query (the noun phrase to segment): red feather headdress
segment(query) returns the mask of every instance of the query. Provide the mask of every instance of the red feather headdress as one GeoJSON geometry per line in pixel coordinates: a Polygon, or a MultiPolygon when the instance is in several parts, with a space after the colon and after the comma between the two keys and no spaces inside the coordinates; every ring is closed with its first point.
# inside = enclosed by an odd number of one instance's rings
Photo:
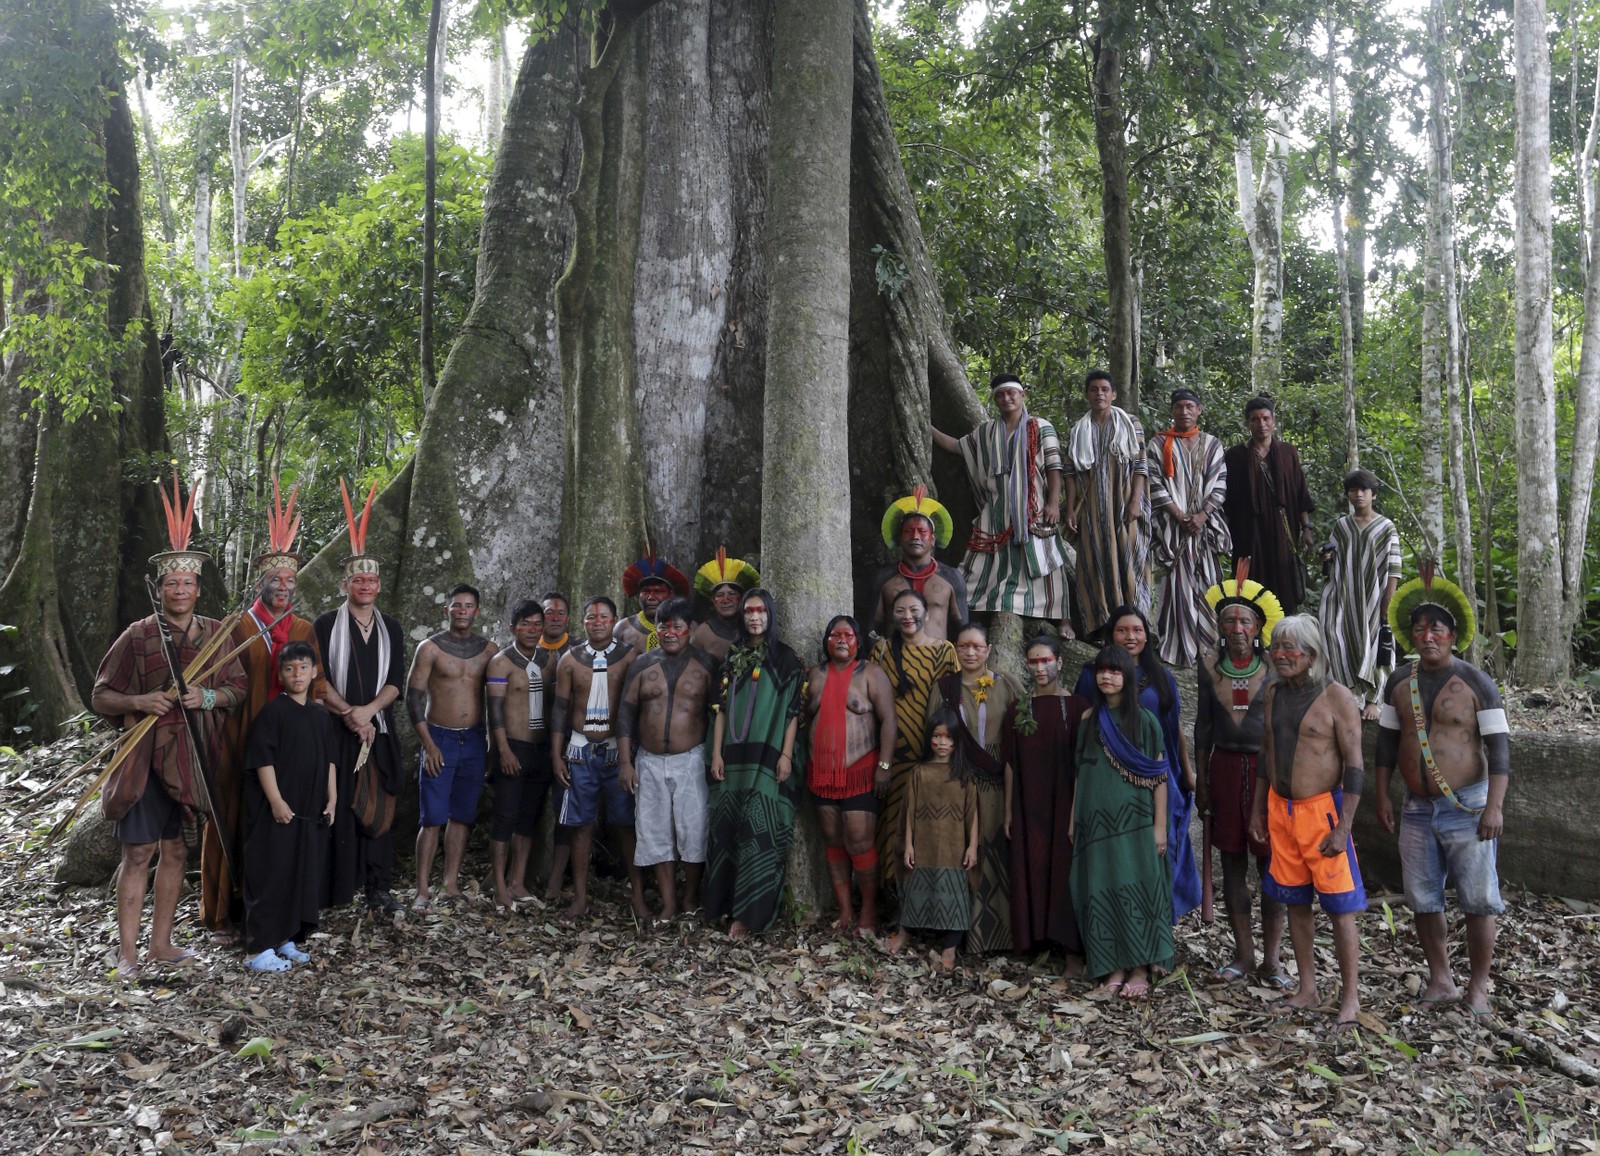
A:
{"type": "Polygon", "coordinates": [[[187,502],[182,498],[177,471],[174,466],[172,493],[170,499],[164,489],[158,488],[164,510],[166,527],[170,550],[153,555],[149,560],[155,568],[158,581],[171,573],[192,573],[198,575],[209,555],[188,549],[194,523],[195,490],[191,489],[187,502]]]}
{"type": "Polygon", "coordinates": [[[366,543],[372,507],[378,486],[375,480],[367,495],[359,520],[355,515],[349,491],[341,477],[340,488],[346,515],[349,540],[352,553],[343,560],[344,574],[347,578],[359,573],[378,574],[380,560],[366,553],[366,543]]]}

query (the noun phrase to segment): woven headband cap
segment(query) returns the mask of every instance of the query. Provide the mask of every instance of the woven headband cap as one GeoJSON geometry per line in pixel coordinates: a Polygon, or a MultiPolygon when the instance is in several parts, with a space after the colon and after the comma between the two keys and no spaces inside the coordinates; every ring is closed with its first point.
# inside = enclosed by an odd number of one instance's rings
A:
{"type": "Polygon", "coordinates": [[[376,479],[371,485],[359,518],[355,514],[349,491],[342,477],[340,487],[347,523],[347,530],[352,553],[343,560],[344,577],[348,578],[361,573],[379,574],[379,559],[367,554],[365,550],[371,512],[378,485],[376,479]]]}
{"type": "Polygon", "coordinates": [[[198,575],[209,558],[208,554],[188,549],[193,529],[196,492],[192,487],[187,502],[182,499],[176,467],[173,468],[172,497],[158,487],[164,511],[167,535],[171,549],[152,556],[149,560],[154,567],[158,580],[172,573],[192,573],[198,575]]]}

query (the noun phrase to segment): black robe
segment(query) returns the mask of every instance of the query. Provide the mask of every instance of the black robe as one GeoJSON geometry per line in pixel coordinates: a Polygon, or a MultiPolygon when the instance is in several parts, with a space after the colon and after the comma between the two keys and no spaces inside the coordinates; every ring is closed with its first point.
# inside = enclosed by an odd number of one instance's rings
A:
{"type": "Polygon", "coordinates": [[[285,694],[270,701],[253,721],[246,741],[244,788],[244,897],[247,950],[253,955],[291,940],[300,940],[318,925],[330,832],[323,821],[331,753],[331,718],[321,704],[299,704],[285,694]],[[287,825],[276,822],[256,769],[272,766],[279,794],[296,816],[287,825]]]}

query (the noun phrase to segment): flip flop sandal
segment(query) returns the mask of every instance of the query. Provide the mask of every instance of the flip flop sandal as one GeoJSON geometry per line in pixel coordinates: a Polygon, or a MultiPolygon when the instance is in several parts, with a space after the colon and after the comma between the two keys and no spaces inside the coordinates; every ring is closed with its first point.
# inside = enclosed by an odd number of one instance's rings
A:
{"type": "Polygon", "coordinates": [[[185,949],[176,959],[164,959],[157,957],[152,957],[146,962],[174,968],[185,968],[193,966],[199,962],[199,954],[194,951],[185,949]]]}
{"type": "Polygon", "coordinates": [[[310,962],[311,957],[305,952],[299,949],[293,940],[285,942],[276,949],[278,954],[295,964],[304,964],[310,962]]]}
{"type": "Polygon", "coordinates": [[[1295,981],[1283,972],[1264,973],[1257,971],[1256,976],[1261,985],[1277,991],[1289,991],[1295,987],[1295,981]]]}
{"type": "Polygon", "coordinates": [[[1240,981],[1246,978],[1246,972],[1235,964],[1229,964],[1213,973],[1209,979],[1210,983],[1218,985],[1229,985],[1240,981]]]}
{"type": "Polygon", "coordinates": [[[267,949],[254,956],[246,957],[245,966],[252,971],[268,973],[279,973],[289,971],[292,965],[289,961],[282,958],[272,949],[267,949]]]}
{"type": "Polygon", "coordinates": [[[1151,984],[1147,981],[1125,981],[1120,987],[1118,998],[1125,1000],[1139,1000],[1148,997],[1151,991],[1151,984]]]}
{"type": "Polygon", "coordinates": [[[142,970],[141,965],[134,961],[128,960],[119,960],[114,969],[114,976],[118,981],[128,983],[136,982],[139,978],[142,970]]]}

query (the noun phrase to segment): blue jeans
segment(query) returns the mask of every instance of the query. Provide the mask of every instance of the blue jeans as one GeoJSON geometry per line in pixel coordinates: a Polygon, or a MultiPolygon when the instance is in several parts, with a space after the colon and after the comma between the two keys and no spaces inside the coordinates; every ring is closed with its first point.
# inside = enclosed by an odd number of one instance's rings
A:
{"type": "MultiPolygon", "coordinates": [[[[1402,810],[1399,845],[1407,903],[1415,914],[1443,913],[1447,883],[1455,886],[1459,908],[1467,915],[1498,915],[1504,910],[1497,879],[1497,840],[1479,840],[1477,832],[1480,817],[1462,810],[1444,797],[1420,797],[1408,793],[1402,810]]],[[[1488,798],[1487,779],[1455,791],[1457,798],[1468,807],[1481,808],[1488,798]]]]}
{"type": "Polygon", "coordinates": [[[488,749],[483,731],[477,728],[453,729],[427,724],[430,737],[443,754],[443,765],[437,777],[427,775],[424,751],[419,766],[419,827],[443,827],[447,820],[470,826],[476,822],[479,797],[484,784],[488,749]]]}

